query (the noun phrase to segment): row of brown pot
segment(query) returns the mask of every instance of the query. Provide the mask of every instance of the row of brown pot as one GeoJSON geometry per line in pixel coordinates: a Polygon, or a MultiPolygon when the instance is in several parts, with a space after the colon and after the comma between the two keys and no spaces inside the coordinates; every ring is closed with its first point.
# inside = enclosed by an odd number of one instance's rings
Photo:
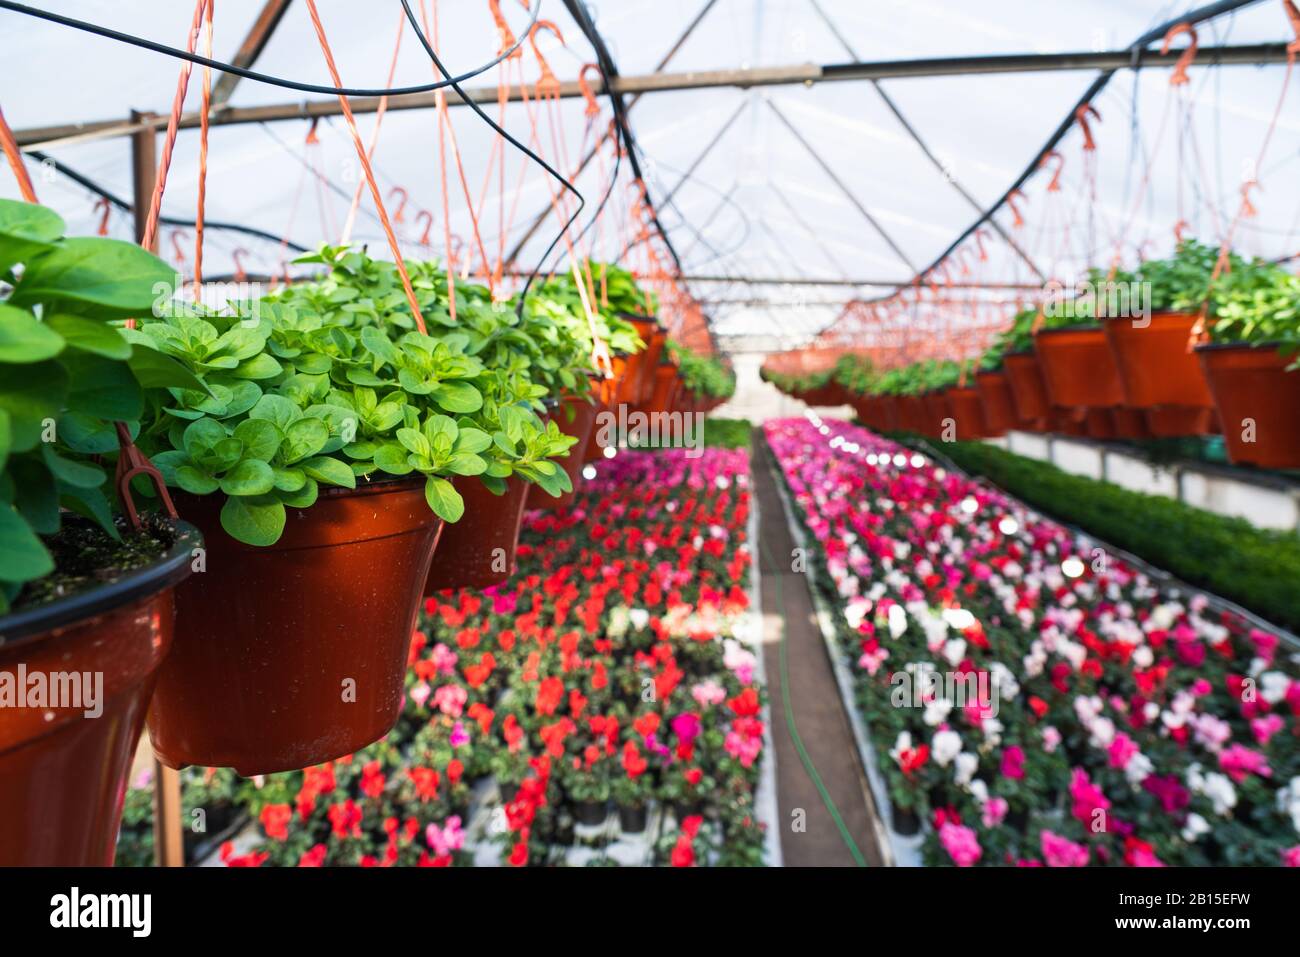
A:
{"type": "Polygon", "coordinates": [[[1144,325],[1128,320],[1108,320],[1099,328],[1072,327],[1039,331],[1033,350],[1005,355],[1001,371],[976,373],[973,385],[920,396],[852,398],[861,420],[880,430],[904,429],[941,438],[945,420],[951,419],[957,439],[995,437],[1013,429],[1112,439],[1144,439],[1215,433],[1223,422],[1225,443],[1232,462],[1268,468],[1300,468],[1300,376],[1285,371],[1289,362],[1271,346],[1253,347],[1243,344],[1204,344],[1188,349],[1196,316],[1188,313],[1157,313],[1144,325]]]}
{"type": "MultiPolygon", "coordinates": [[[[177,495],[178,509],[186,516],[174,547],[156,564],[71,600],[7,617],[0,640],[0,671],[48,674],[68,670],[103,675],[103,714],[91,720],[76,708],[9,709],[0,725],[0,865],[111,865],[130,766],[146,716],[155,753],[167,766],[228,766],[245,776],[303,768],[352,753],[388,733],[400,713],[410,639],[423,598],[439,589],[496,585],[510,577],[525,505],[537,494],[518,478],[509,480],[504,496],[495,496],[474,477],[454,482],[467,505],[462,521],[445,527],[424,502],[423,479],[373,482],[354,489],[323,489],[311,510],[292,510],[281,538],[271,547],[252,547],[230,538],[221,527],[219,499],[177,495]]],[[[654,328],[640,331],[649,348],[637,356],[616,361],[616,376],[597,387],[601,404],[650,401],[676,378],[657,374],[666,335],[654,328]]],[[[572,397],[551,412],[562,429],[580,440],[561,464],[577,487],[598,405],[572,397]]]]}

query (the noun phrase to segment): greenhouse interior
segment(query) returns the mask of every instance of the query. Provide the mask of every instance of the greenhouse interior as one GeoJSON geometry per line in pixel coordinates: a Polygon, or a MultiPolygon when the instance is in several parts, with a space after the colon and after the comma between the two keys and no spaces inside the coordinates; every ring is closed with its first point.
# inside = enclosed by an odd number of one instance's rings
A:
{"type": "Polygon", "coordinates": [[[184,875],[244,868],[885,868],[933,882],[952,869],[1111,868],[1109,889],[1164,889],[1165,900],[1094,915],[1179,920],[1184,896],[1136,876],[1140,868],[1215,869],[1213,926],[1251,926],[1244,888],[1300,863],[1300,84],[1300,15],[1295,0],[880,0],[235,0],[0,3],[0,844],[4,868],[97,868],[35,917],[54,926],[95,927],[91,886],[159,889],[184,875]]]}

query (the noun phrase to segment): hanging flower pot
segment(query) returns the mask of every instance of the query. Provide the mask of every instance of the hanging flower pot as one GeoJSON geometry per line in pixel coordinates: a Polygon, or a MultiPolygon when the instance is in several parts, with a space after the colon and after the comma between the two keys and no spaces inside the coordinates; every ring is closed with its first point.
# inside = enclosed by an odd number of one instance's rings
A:
{"type": "Polygon", "coordinates": [[[515,569],[515,554],[530,484],[517,476],[511,476],[507,481],[504,495],[495,495],[478,477],[459,477],[452,483],[465,502],[465,513],[458,522],[443,526],[435,559],[431,564],[423,592],[427,596],[441,589],[458,588],[482,589],[503,583],[513,576],[515,569]]]}
{"type": "Polygon", "coordinates": [[[568,507],[574,501],[581,482],[581,471],[586,459],[578,450],[584,449],[591,438],[598,410],[597,406],[589,399],[569,396],[551,416],[563,433],[577,439],[568,456],[556,459],[556,464],[566,472],[573,488],[559,497],[552,496],[539,486],[530,487],[527,498],[527,508],[557,508],[568,507]]]}
{"type": "Polygon", "coordinates": [[[1208,412],[1213,403],[1200,363],[1187,346],[1198,315],[1191,312],[1161,312],[1150,315],[1149,324],[1140,326],[1130,319],[1114,319],[1104,322],[1103,328],[1116,362],[1126,405],[1137,409],[1154,410],[1161,414],[1151,417],[1153,433],[1163,436],[1202,434],[1209,428],[1208,412]]]}
{"type": "Polygon", "coordinates": [[[1112,410],[1108,408],[1089,408],[1083,410],[1082,429],[1083,434],[1090,438],[1101,440],[1110,440],[1118,437],[1112,410]]]}
{"type": "Polygon", "coordinates": [[[984,418],[983,403],[980,390],[975,387],[950,387],[946,392],[946,396],[949,412],[955,426],[956,440],[967,441],[986,437],[990,432],[984,418]]]}
{"type": "Polygon", "coordinates": [[[671,362],[660,359],[660,363],[655,367],[652,382],[652,388],[649,398],[639,406],[639,410],[651,415],[658,413],[667,413],[670,409],[670,401],[676,386],[677,369],[671,362]]]}
{"type": "Polygon", "coordinates": [[[1209,434],[1216,433],[1216,428],[1213,408],[1199,408],[1195,407],[1167,405],[1142,409],[1147,429],[1151,436],[1159,438],[1209,434]]]}
{"type": "Polygon", "coordinates": [[[1116,438],[1133,440],[1150,439],[1152,435],[1147,425],[1147,419],[1145,411],[1124,406],[1118,406],[1110,409],[1116,438]]]}
{"type": "Polygon", "coordinates": [[[933,390],[926,393],[922,396],[925,412],[925,427],[921,433],[931,437],[939,437],[944,427],[944,420],[951,417],[951,412],[945,390],[933,390]]]}
{"type": "Polygon", "coordinates": [[[640,387],[640,393],[635,400],[638,405],[647,403],[651,400],[656,386],[656,379],[667,341],[668,336],[666,330],[656,322],[647,341],[640,387]]]}
{"type": "Polygon", "coordinates": [[[1034,431],[1040,431],[1046,428],[1052,414],[1037,356],[1032,350],[1027,352],[1007,353],[1004,357],[1003,362],[1017,417],[1022,426],[1034,431]]]}
{"type": "Polygon", "coordinates": [[[1300,467],[1300,375],[1286,370],[1294,359],[1280,354],[1277,343],[1248,344],[1228,342],[1200,344],[1195,349],[1214,399],[1229,457],[1234,464],[1249,464],[1262,468],[1283,469],[1300,467]]]}
{"type": "Polygon", "coordinates": [[[428,508],[422,479],[366,483],[355,489],[322,487],[313,507],[293,510],[278,541],[268,546],[248,546],[225,533],[219,518],[222,496],[182,497],[177,506],[205,533],[207,569],[176,590],[177,641],[162,670],[149,717],[150,736],[158,758],[170,766],[228,766],[245,776],[304,768],[352,753],[388,733],[401,711],[407,651],[442,523],[428,508]]]}
{"type": "Polygon", "coordinates": [[[26,706],[10,702],[0,709],[0,866],[108,866],[112,865],[129,772],[159,669],[172,644],[174,632],[173,587],[191,574],[192,551],[204,543],[194,526],[180,522],[172,545],[153,563],[70,597],[0,617],[0,674],[24,687],[26,706]],[[84,699],[69,708],[32,703],[32,676],[43,675],[49,690],[52,675],[71,675],[82,688],[90,675],[94,707],[84,699]]]}
{"type": "Polygon", "coordinates": [[[1124,398],[1114,357],[1100,327],[1071,326],[1039,330],[1035,335],[1035,347],[1048,397],[1054,406],[1088,408],[1109,407],[1123,404],[1124,398]]]}
{"type": "Polygon", "coordinates": [[[981,398],[984,423],[990,436],[1004,435],[1007,431],[1017,428],[1018,421],[1008,376],[1003,370],[994,372],[978,372],[975,377],[976,386],[981,398]]]}
{"type": "Polygon", "coordinates": [[[920,395],[900,395],[897,401],[900,428],[905,431],[921,434],[925,432],[928,420],[927,408],[923,399],[920,395]]]}
{"type": "Polygon", "coordinates": [[[1086,424],[1087,410],[1080,408],[1070,408],[1052,407],[1050,413],[1048,429],[1053,432],[1069,436],[1084,436],[1088,434],[1086,424]]]}
{"type": "Polygon", "coordinates": [[[894,395],[879,395],[872,398],[872,404],[877,425],[877,431],[886,432],[894,432],[900,429],[899,397],[894,395]]]}
{"type": "Polygon", "coordinates": [[[658,325],[656,318],[637,314],[625,314],[621,317],[632,324],[644,347],[638,352],[628,357],[629,372],[627,386],[620,392],[619,401],[634,405],[642,400],[643,393],[652,382],[653,372],[659,356],[651,354],[651,348],[658,325]]]}

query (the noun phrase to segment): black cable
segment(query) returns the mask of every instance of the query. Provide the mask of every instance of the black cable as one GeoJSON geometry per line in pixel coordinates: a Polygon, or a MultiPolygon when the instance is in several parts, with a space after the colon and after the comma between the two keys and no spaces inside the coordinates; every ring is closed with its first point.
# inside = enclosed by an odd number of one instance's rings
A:
{"type": "Polygon", "coordinates": [[[562,238],[578,217],[586,204],[585,199],[575,186],[543,159],[514,137],[489,117],[476,102],[461,89],[457,78],[452,78],[442,63],[420,26],[407,0],[400,0],[408,20],[421,44],[437,69],[471,109],[500,136],[539,165],[578,199],[578,207],[546,249],[536,266],[530,274],[519,294],[519,300],[516,309],[518,315],[522,317],[528,290],[544,264],[562,238]]]}
{"type": "Polygon", "coordinates": [[[528,27],[514,44],[490,62],[453,78],[444,70],[445,80],[419,86],[392,88],[365,89],[334,87],[303,83],[258,72],[92,23],[42,10],[9,0],[0,0],[0,9],[6,9],[183,60],[246,79],[296,91],[338,96],[375,97],[427,93],[451,86],[464,96],[456,84],[480,75],[498,65],[515,53],[538,19],[541,0],[533,5],[528,27]]]}
{"type": "MultiPolygon", "coordinates": [[[[134,206],[92,180],[45,153],[37,150],[27,152],[44,164],[52,165],[56,170],[92,193],[106,200],[115,207],[125,212],[134,213],[134,206]]],[[[297,252],[308,252],[307,248],[275,234],[249,226],[205,219],[204,228],[235,232],[282,245],[297,252]]],[[[159,224],[180,228],[192,228],[197,225],[194,219],[160,216],[159,224]]]]}

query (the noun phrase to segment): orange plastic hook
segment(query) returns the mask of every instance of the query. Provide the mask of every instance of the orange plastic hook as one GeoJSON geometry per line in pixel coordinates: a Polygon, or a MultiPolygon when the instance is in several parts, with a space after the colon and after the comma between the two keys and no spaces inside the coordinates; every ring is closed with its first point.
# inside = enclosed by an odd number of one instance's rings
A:
{"type": "Polygon", "coordinates": [[[247,273],[242,261],[242,257],[249,254],[246,249],[240,247],[232,251],[232,257],[235,267],[235,282],[241,282],[245,281],[247,277],[247,273]]]}
{"type": "Polygon", "coordinates": [[[399,201],[394,211],[393,217],[393,221],[397,223],[405,222],[404,211],[408,202],[408,193],[403,187],[395,186],[389,191],[388,200],[391,204],[394,195],[399,196],[399,201]]]}
{"type": "Polygon", "coordinates": [[[1045,154],[1040,162],[1040,168],[1048,166],[1050,160],[1055,159],[1056,163],[1052,178],[1047,187],[1047,192],[1059,192],[1061,188],[1060,179],[1064,163],[1064,157],[1057,150],[1052,150],[1045,154]]]}
{"type": "Polygon", "coordinates": [[[431,244],[430,235],[430,231],[434,221],[433,214],[427,210],[420,210],[416,217],[417,225],[423,221],[424,225],[419,242],[420,244],[427,247],[431,244]]]}
{"type": "Polygon", "coordinates": [[[1025,223],[1024,219],[1015,201],[1018,195],[1021,199],[1025,198],[1019,189],[1012,191],[1007,198],[1007,204],[1012,211],[1014,217],[1013,228],[1022,228],[1025,223]]]}
{"type": "Polygon", "coordinates": [[[578,85],[586,102],[585,115],[593,117],[599,114],[600,107],[590,84],[586,78],[587,72],[593,70],[600,74],[600,67],[594,63],[585,63],[580,69],[577,80],[578,85]]]}
{"type": "Polygon", "coordinates": [[[553,21],[539,19],[534,24],[529,33],[529,43],[539,64],[540,75],[536,87],[538,95],[558,94],[560,90],[560,84],[545,58],[538,48],[536,38],[539,30],[545,30],[553,34],[562,46],[566,46],[564,39],[560,30],[553,21]]]}
{"type": "Polygon", "coordinates": [[[1292,58],[1300,53],[1300,12],[1292,0],[1282,0],[1284,11],[1296,35],[1296,39],[1287,46],[1288,57],[1292,58]]]}
{"type": "Polygon", "coordinates": [[[1189,82],[1187,70],[1195,58],[1198,48],[1198,38],[1195,28],[1189,23],[1184,22],[1175,25],[1168,30],[1164,36],[1161,52],[1162,56],[1169,54],[1173,39],[1181,33],[1187,33],[1189,37],[1189,42],[1176,63],[1169,83],[1174,86],[1184,85],[1189,82]]]}
{"type": "Polygon", "coordinates": [[[1075,118],[1081,129],[1084,139],[1084,150],[1090,152],[1096,150],[1096,145],[1088,119],[1090,115],[1100,122],[1101,118],[1100,112],[1090,103],[1079,106],[1075,112],[1075,118]]]}
{"type": "Polygon", "coordinates": [[[1257,211],[1250,199],[1250,191],[1257,188],[1262,191],[1262,187],[1256,180],[1252,179],[1243,183],[1240,190],[1242,199],[1240,216],[1243,218],[1252,218],[1256,216],[1257,211]]]}
{"type": "Polygon", "coordinates": [[[312,119],[305,141],[305,145],[315,145],[319,144],[319,139],[317,131],[319,120],[319,116],[312,119]]]}
{"type": "Polygon", "coordinates": [[[182,264],[187,260],[181,243],[182,237],[188,240],[188,233],[184,230],[174,230],[171,234],[170,238],[174,259],[178,264],[182,264]]]}
{"type": "Polygon", "coordinates": [[[1173,228],[1174,235],[1177,243],[1181,244],[1184,240],[1184,233],[1189,225],[1187,221],[1183,219],[1179,219],[1175,224],[1173,228]]]}
{"type": "Polygon", "coordinates": [[[100,237],[108,235],[108,224],[111,211],[111,205],[106,196],[98,200],[95,204],[94,209],[100,213],[100,217],[97,232],[100,237]]]}
{"type": "MultiPolygon", "coordinates": [[[[500,6],[500,0],[488,0],[488,5],[497,28],[501,43],[498,53],[503,53],[515,44],[516,39],[505,18],[500,6]]],[[[516,59],[522,57],[522,50],[517,48],[510,54],[509,59],[516,59]]],[[[527,0],[520,0],[525,10],[530,9],[527,0]]]]}
{"type": "Polygon", "coordinates": [[[988,255],[985,246],[985,242],[987,238],[987,232],[982,227],[975,232],[975,238],[978,248],[979,260],[985,263],[988,259],[988,255]]]}

